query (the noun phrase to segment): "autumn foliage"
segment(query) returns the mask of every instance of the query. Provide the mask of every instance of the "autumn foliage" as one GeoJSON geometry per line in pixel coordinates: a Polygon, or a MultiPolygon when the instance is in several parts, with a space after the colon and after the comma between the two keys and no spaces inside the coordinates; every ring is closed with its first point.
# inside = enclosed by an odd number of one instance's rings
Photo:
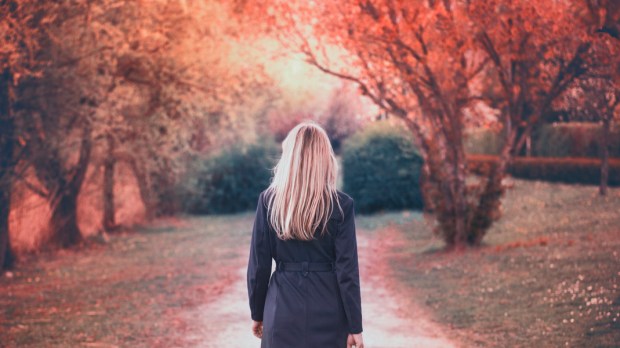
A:
{"type": "Polygon", "coordinates": [[[84,188],[101,191],[102,209],[92,209],[89,214],[101,216],[93,230],[113,232],[121,221],[116,220],[119,197],[120,168],[128,168],[139,192],[139,199],[148,217],[174,213],[171,197],[192,153],[211,153],[222,145],[240,141],[240,134],[254,134],[259,122],[250,122],[274,95],[261,66],[249,67],[227,60],[239,39],[233,23],[217,16],[229,10],[225,2],[211,1],[189,4],[179,1],[111,1],[105,0],[60,2],[22,1],[0,1],[0,186],[0,264],[7,266],[11,258],[9,240],[9,213],[21,205],[22,201],[11,201],[13,188],[25,189],[49,206],[49,215],[36,217],[47,221],[41,244],[57,247],[68,247],[81,242],[84,234],[78,223],[78,209],[84,188]]]}
{"type": "Polygon", "coordinates": [[[0,0],[0,231],[0,264],[7,266],[12,258],[8,231],[11,208],[20,202],[11,201],[13,188],[26,189],[48,205],[47,244],[65,248],[81,241],[83,234],[77,220],[79,198],[87,184],[102,194],[100,229],[112,233],[121,222],[117,220],[116,190],[119,168],[129,168],[147,217],[175,213],[174,192],[192,157],[216,153],[219,148],[252,141],[266,129],[282,135],[299,118],[311,115],[322,120],[336,147],[360,126],[360,104],[338,92],[319,115],[314,110],[276,109],[279,92],[250,47],[255,43],[277,39],[278,44],[324,73],[353,85],[383,113],[399,118],[412,135],[424,161],[422,191],[427,211],[437,217],[437,232],[450,248],[479,244],[501,211],[502,181],[514,156],[526,153],[533,131],[561,113],[585,115],[602,123],[601,191],[604,195],[609,175],[608,147],[620,100],[619,88],[620,54],[620,7],[616,1],[573,0],[557,1],[498,0],[482,1],[404,1],[382,0],[292,1],[254,1],[106,0],[65,2],[0,0]],[[471,127],[498,127],[503,139],[496,168],[473,182],[465,151],[466,130],[471,127]]]}
{"type": "MultiPolygon", "coordinates": [[[[608,17],[617,18],[618,8],[611,2],[594,2],[575,0],[557,2],[527,1],[434,1],[343,0],[330,2],[303,2],[273,1],[264,10],[270,29],[278,28],[282,39],[303,52],[309,63],[328,74],[357,83],[363,94],[382,109],[403,120],[416,139],[425,161],[423,190],[426,207],[436,214],[439,233],[449,246],[478,245],[491,225],[500,215],[500,199],[505,191],[501,181],[514,154],[519,152],[535,127],[545,120],[561,97],[579,81],[605,66],[619,67],[615,61],[596,59],[596,52],[610,48],[609,42],[617,39],[616,26],[609,26],[608,17]],[[466,181],[470,174],[464,149],[465,127],[489,125],[489,109],[496,111],[504,139],[497,166],[488,175],[473,183],[466,181]]],[[[261,11],[250,2],[246,11],[261,11]]]]}

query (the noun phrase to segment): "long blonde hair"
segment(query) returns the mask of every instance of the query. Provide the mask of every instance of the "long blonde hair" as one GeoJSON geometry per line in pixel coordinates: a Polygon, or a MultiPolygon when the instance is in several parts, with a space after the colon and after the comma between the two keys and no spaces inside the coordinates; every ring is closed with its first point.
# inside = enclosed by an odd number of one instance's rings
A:
{"type": "Polygon", "coordinates": [[[270,185],[267,189],[269,220],[278,237],[283,240],[295,239],[308,241],[313,239],[315,231],[322,226],[321,235],[325,233],[327,223],[333,211],[335,201],[342,212],[336,189],[336,183],[338,172],[338,164],[332,147],[326,132],[321,126],[312,121],[303,121],[292,129],[282,143],[282,155],[279,161],[273,169],[273,178],[270,185]]]}

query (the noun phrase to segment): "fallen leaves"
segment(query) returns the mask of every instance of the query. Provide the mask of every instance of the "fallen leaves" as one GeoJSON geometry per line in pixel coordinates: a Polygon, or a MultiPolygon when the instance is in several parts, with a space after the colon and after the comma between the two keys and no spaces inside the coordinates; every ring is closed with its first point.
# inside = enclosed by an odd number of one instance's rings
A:
{"type": "Polygon", "coordinates": [[[538,246],[545,246],[549,244],[549,237],[543,236],[525,240],[520,240],[495,246],[493,251],[499,252],[504,251],[510,249],[522,247],[524,248],[538,246]]]}

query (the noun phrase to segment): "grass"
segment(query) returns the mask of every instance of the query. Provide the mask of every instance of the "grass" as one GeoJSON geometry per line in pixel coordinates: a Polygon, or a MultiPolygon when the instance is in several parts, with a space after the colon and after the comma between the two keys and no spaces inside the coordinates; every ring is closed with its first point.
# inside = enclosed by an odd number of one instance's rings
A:
{"type": "MultiPolygon", "coordinates": [[[[432,235],[430,228],[419,213],[409,211],[357,216],[358,233],[370,239],[372,253],[360,257],[375,258],[387,266],[376,268],[383,271],[386,283],[397,294],[405,309],[410,302],[427,309],[433,319],[441,324],[452,339],[466,347],[562,347],[615,347],[620,338],[620,189],[612,188],[608,197],[598,197],[595,187],[543,183],[517,180],[504,199],[504,216],[489,232],[482,247],[457,254],[442,252],[442,242],[432,235]]],[[[112,237],[107,243],[92,242],[85,246],[52,254],[42,254],[23,262],[9,274],[0,277],[0,347],[113,347],[117,346],[150,347],[192,346],[186,340],[196,325],[183,320],[181,313],[217,298],[235,278],[249,244],[254,212],[225,216],[189,217],[161,220],[112,237]]],[[[410,317],[423,314],[411,312],[410,317]]]]}
{"type": "Polygon", "coordinates": [[[449,335],[466,346],[495,347],[520,347],[524,346],[545,347],[617,347],[620,340],[620,190],[613,188],[608,197],[599,197],[594,186],[576,186],[516,180],[516,185],[505,196],[503,218],[489,232],[482,247],[459,254],[442,252],[440,241],[433,238],[429,228],[420,217],[404,224],[393,225],[371,232],[378,244],[383,244],[384,255],[391,266],[391,278],[397,285],[403,296],[413,296],[415,302],[421,303],[434,314],[435,320],[450,328],[449,335]]]}
{"type": "Polygon", "coordinates": [[[68,250],[55,254],[39,255],[36,259],[23,263],[8,276],[0,278],[0,347],[113,347],[117,346],[150,347],[185,346],[184,338],[190,327],[177,317],[182,311],[215,299],[232,280],[229,261],[238,259],[242,252],[237,245],[248,245],[253,213],[216,217],[187,217],[159,221],[147,227],[136,227],[137,232],[114,236],[105,244],[92,243],[79,249],[68,250]]]}

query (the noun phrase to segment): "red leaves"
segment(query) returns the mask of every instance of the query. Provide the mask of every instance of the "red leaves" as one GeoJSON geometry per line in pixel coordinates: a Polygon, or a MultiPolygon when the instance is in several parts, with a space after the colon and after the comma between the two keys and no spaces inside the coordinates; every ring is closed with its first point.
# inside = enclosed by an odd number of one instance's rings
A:
{"type": "Polygon", "coordinates": [[[522,247],[525,248],[537,246],[546,246],[549,242],[549,238],[544,236],[525,240],[520,240],[495,246],[493,251],[499,252],[504,251],[510,249],[522,247]]]}

